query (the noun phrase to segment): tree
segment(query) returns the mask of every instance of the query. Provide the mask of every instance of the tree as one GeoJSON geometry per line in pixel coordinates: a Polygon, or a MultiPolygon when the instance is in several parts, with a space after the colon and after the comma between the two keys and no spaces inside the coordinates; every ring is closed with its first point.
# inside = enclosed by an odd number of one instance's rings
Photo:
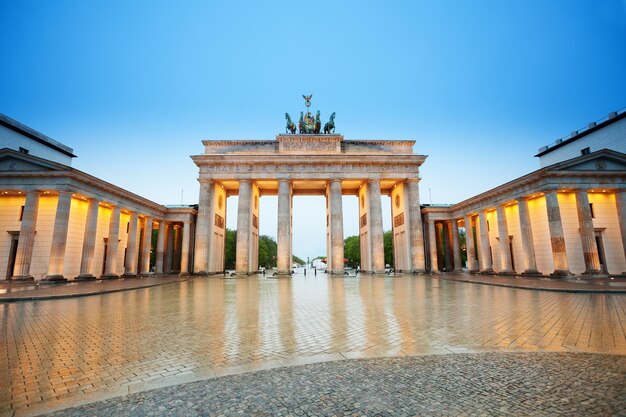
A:
{"type": "Polygon", "coordinates": [[[344,241],[344,258],[348,259],[348,265],[355,268],[359,265],[361,261],[360,254],[360,240],[359,236],[348,236],[344,241]]]}
{"type": "Polygon", "coordinates": [[[228,229],[226,229],[225,248],[225,269],[234,269],[236,261],[236,243],[237,239],[236,235],[236,231],[228,229]]]}
{"type": "Polygon", "coordinates": [[[259,247],[258,251],[259,255],[258,261],[260,267],[263,266],[267,268],[271,268],[276,266],[277,248],[277,244],[275,240],[271,237],[266,235],[260,235],[259,238],[259,247]]]}
{"type": "Polygon", "coordinates": [[[293,262],[297,263],[301,265],[304,265],[306,262],[300,258],[295,255],[293,255],[293,262]]]}
{"type": "Polygon", "coordinates": [[[390,265],[390,267],[394,267],[393,244],[393,230],[388,231],[384,232],[384,251],[385,265],[390,265]]]}

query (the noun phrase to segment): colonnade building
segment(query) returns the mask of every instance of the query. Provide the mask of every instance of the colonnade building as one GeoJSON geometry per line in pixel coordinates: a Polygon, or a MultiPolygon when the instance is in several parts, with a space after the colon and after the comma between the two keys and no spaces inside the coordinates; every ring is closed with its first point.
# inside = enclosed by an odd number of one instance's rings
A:
{"type": "Polygon", "coordinates": [[[342,195],[358,197],[362,272],[381,273],[385,271],[381,196],[390,196],[395,270],[404,273],[436,273],[465,270],[476,273],[547,275],[556,276],[622,274],[626,269],[626,113],[620,112],[539,150],[541,169],[454,205],[420,205],[419,170],[427,157],[413,152],[414,140],[347,140],[339,134],[280,134],[273,140],[204,140],[204,153],[190,157],[199,168],[199,203],[194,206],[163,206],[70,167],[74,150],[8,117],[0,115],[0,279],[14,280],[31,279],[52,281],[127,278],[156,274],[207,275],[224,273],[227,197],[238,195],[237,219],[236,274],[244,276],[258,272],[259,199],[270,194],[278,197],[277,274],[290,274],[292,261],[292,201],[294,195],[320,195],[326,198],[327,272],[344,275],[344,245],[342,195]]]}

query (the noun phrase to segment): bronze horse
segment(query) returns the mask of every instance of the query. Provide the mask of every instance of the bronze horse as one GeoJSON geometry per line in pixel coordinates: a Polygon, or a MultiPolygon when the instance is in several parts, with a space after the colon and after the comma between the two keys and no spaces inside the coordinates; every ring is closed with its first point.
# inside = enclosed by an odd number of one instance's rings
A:
{"type": "Polygon", "coordinates": [[[298,126],[299,130],[299,133],[302,134],[306,133],[306,126],[304,122],[304,117],[303,112],[301,112],[298,126]]]}
{"type": "Polygon", "coordinates": [[[288,133],[295,134],[296,130],[296,125],[292,121],[289,114],[287,113],[285,113],[286,123],[286,133],[288,133]]]}
{"type": "Polygon", "coordinates": [[[335,112],[333,112],[330,117],[330,119],[324,126],[324,134],[328,134],[332,132],[333,134],[335,131],[335,125],[334,121],[335,117],[335,112]]]}

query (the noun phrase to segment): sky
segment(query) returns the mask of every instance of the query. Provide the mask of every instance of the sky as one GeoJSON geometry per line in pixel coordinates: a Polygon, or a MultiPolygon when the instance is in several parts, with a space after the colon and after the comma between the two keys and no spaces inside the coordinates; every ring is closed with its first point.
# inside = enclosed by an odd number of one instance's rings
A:
{"type": "MultiPolygon", "coordinates": [[[[349,139],[413,139],[415,153],[429,155],[421,170],[421,203],[456,203],[539,168],[537,149],[626,105],[626,0],[508,1],[273,1],[259,2],[219,1],[0,1],[0,112],[75,149],[74,167],[164,205],[198,202],[197,168],[188,156],[203,153],[202,139],[272,139],[284,130],[284,112],[295,117],[303,108],[302,94],[313,94],[312,109],[321,111],[323,121],[336,111],[336,131],[349,139]]],[[[325,211],[322,197],[296,197],[294,201],[294,255],[312,257],[325,253],[325,211]]],[[[276,197],[261,198],[261,233],[276,236],[276,197]]],[[[344,196],[344,236],[359,233],[356,197],[344,196]]],[[[228,227],[236,228],[236,197],[228,198],[228,227]]],[[[390,201],[383,199],[384,227],[390,229],[390,201]]]]}

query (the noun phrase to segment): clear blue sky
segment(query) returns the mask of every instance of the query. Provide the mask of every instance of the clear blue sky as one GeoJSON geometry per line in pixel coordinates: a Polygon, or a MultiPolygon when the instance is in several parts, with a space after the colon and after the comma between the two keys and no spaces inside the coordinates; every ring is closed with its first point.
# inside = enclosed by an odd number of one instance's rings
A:
{"type": "MultiPolygon", "coordinates": [[[[0,6],[0,111],[76,149],[75,167],[160,203],[179,203],[184,188],[184,203],[197,203],[197,169],[188,156],[202,152],[201,139],[271,139],[284,129],[284,112],[295,114],[302,109],[302,93],[313,93],[313,108],[321,111],[324,119],[335,110],[337,130],[347,138],[415,139],[415,152],[429,155],[422,172],[422,202],[441,203],[457,202],[538,168],[538,161],[533,156],[538,148],[626,105],[626,0],[570,1],[441,1],[373,2],[355,1],[277,2],[191,1],[170,2],[4,1],[0,6]]],[[[322,199],[295,199],[295,253],[301,257],[324,252],[324,219],[322,199]]],[[[275,235],[274,197],[262,202],[262,233],[275,235]]],[[[356,199],[345,197],[346,234],[357,233],[356,199]]],[[[236,199],[229,199],[229,214],[236,206],[236,199]]]]}

